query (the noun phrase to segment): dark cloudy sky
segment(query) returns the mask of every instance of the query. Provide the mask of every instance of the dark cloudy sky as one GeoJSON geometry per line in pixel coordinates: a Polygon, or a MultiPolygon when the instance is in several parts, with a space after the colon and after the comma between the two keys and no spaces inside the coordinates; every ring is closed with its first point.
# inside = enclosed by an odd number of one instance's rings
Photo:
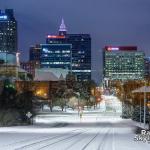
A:
{"type": "Polygon", "coordinates": [[[150,0],[0,0],[0,9],[9,8],[13,8],[15,11],[15,15],[18,22],[19,32],[19,49],[22,53],[21,57],[24,61],[28,59],[28,54],[29,46],[36,43],[40,43],[45,42],[45,35],[48,33],[57,33],[61,18],[63,17],[65,21],[69,33],[90,33],[92,38],[92,44],[93,76],[98,79],[102,72],[102,59],[101,55],[102,51],[101,49],[106,45],[138,45],[139,49],[145,51],[147,56],[150,56],[150,0]]]}

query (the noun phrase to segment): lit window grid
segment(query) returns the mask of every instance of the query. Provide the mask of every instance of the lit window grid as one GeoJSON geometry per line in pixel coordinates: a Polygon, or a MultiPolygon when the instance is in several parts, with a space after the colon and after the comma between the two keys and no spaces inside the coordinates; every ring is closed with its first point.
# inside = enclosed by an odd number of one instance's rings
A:
{"type": "Polygon", "coordinates": [[[40,60],[41,60],[41,65],[42,69],[43,67],[50,68],[48,67],[57,68],[69,68],[71,67],[71,45],[69,44],[59,44],[53,45],[55,44],[49,45],[48,43],[45,47],[45,44],[42,48],[40,60]],[[69,48],[70,46],[70,49],[67,48],[69,48]]]}
{"type": "Polygon", "coordinates": [[[105,63],[104,67],[105,77],[107,77],[117,79],[125,78],[128,79],[140,79],[144,78],[144,53],[140,52],[109,52],[105,52],[105,63]],[[122,74],[122,75],[120,74],[121,72],[122,74]]]}

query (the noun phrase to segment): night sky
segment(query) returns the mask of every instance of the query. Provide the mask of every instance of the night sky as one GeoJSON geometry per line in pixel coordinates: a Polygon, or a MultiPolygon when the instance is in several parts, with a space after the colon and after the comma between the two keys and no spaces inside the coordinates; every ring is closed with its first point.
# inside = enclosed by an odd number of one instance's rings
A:
{"type": "Polygon", "coordinates": [[[64,18],[68,31],[68,33],[87,33],[91,34],[92,40],[92,56],[93,76],[98,82],[102,72],[102,48],[106,45],[138,45],[139,49],[145,51],[147,56],[150,56],[150,0],[0,0],[0,9],[13,8],[15,11],[15,15],[18,22],[18,27],[19,49],[21,52],[21,60],[28,60],[28,53],[30,45],[33,45],[37,43],[45,43],[45,34],[57,34],[57,33],[62,17],[64,18]]]}

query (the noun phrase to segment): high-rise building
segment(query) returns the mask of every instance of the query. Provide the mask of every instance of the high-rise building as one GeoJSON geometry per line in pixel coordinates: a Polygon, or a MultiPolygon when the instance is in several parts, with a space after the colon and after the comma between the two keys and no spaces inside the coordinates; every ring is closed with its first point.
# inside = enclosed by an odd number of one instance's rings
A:
{"type": "Polygon", "coordinates": [[[106,46],[104,49],[103,53],[104,55],[103,54],[104,61],[103,59],[104,65],[104,78],[110,80],[137,80],[144,79],[145,72],[144,61],[144,56],[145,56],[144,52],[140,51],[137,51],[137,47],[131,46],[124,46],[118,47],[106,46]]]}
{"type": "Polygon", "coordinates": [[[13,9],[5,9],[5,11],[0,10],[0,52],[5,52],[16,53],[18,48],[17,47],[17,22],[14,16],[14,14],[13,9]]]}
{"type": "Polygon", "coordinates": [[[59,30],[59,35],[47,35],[46,42],[48,44],[71,44],[72,46],[72,65],[71,70],[76,76],[79,81],[90,80],[91,80],[91,38],[89,34],[69,34],[67,33],[67,29],[63,19],[62,20],[59,30]]]}
{"type": "Polygon", "coordinates": [[[71,51],[72,45],[70,44],[41,44],[41,50],[40,63],[40,67],[43,68],[60,68],[67,69],[71,70],[71,51]]]}
{"type": "Polygon", "coordinates": [[[147,57],[143,60],[145,60],[145,76],[146,78],[150,78],[150,57],[147,57]]]}
{"type": "Polygon", "coordinates": [[[72,72],[76,75],[78,80],[80,81],[91,80],[91,38],[89,34],[68,34],[67,41],[68,43],[72,44],[72,72]]]}
{"type": "Polygon", "coordinates": [[[34,45],[36,46],[31,46],[29,52],[29,60],[31,61],[35,61],[39,62],[40,60],[40,59],[41,45],[39,44],[34,45]]]}

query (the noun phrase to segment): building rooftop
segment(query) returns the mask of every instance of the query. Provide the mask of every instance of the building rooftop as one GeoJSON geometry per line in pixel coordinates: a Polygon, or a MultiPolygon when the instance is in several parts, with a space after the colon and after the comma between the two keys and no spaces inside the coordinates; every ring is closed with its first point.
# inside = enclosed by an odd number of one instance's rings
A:
{"type": "Polygon", "coordinates": [[[35,76],[34,80],[37,81],[54,81],[65,80],[67,73],[68,75],[68,71],[67,69],[55,68],[47,68],[49,69],[45,68],[47,69],[35,69],[35,76]]]}

